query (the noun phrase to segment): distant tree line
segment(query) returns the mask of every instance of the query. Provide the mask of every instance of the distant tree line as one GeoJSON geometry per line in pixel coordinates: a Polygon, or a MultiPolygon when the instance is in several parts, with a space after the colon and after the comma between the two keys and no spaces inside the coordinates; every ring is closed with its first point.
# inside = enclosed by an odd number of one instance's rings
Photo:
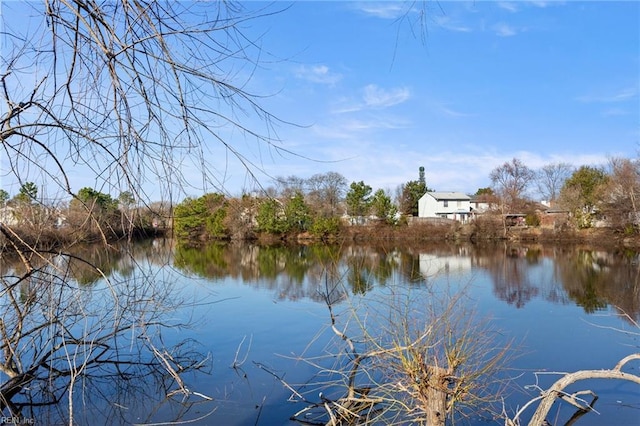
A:
{"type": "MultiPolygon", "coordinates": [[[[162,214],[162,209],[151,210],[136,207],[136,200],[130,191],[122,191],[116,199],[110,195],[89,187],[81,188],[69,202],[49,202],[39,195],[39,188],[34,182],[25,182],[13,197],[5,190],[0,189],[0,207],[2,211],[0,218],[0,224],[11,227],[29,240],[38,239],[45,243],[91,241],[98,239],[105,240],[112,240],[151,230],[158,224],[162,214]]],[[[169,213],[163,212],[167,218],[169,213]]]]}
{"type": "MultiPolygon", "coordinates": [[[[62,227],[73,231],[78,238],[101,237],[119,237],[147,229],[171,227],[180,241],[199,242],[212,240],[251,239],[266,235],[279,238],[302,237],[325,240],[339,237],[345,225],[376,224],[399,226],[407,224],[407,218],[418,214],[418,201],[426,192],[433,191],[426,184],[424,167],[419,167],[417,179],[398,185],[393,196],[389,190],[375,189],[363,181],[348,183],[347,178],[336,172],[319,173],[307,178],[292,176],[275,178],[271,186],[257,193],[234,197],[213,193],[187,198],[170,210],[170,206],[138,207],[132,194],[124,191],[117,198],[88,187],[80,189],[70,202],[52,206],[38,199],[38,187],[32,182],[26,182],[12,198],[5,190],[0,190],[0,207],[11,207],[13,218],[25,229],[39,226],[62,227]]],[[[606,166],[581,166],[576,168],[566,163],[549,163],[536,171],[515,157],[492,170],[490,174],[491,186],[478,189],[472,197],[491,206],[484,214],[504,217],[513,213],[526,214],[526,224],[534,227],[540,224],[538,213],[543,208],[566,212],[571,226],[579,229],[592,227],[600,222],[622,233],[633,234],[639,232],[640,159],[611,158],[606,166]],[[545,207],[533,198],[532,193],[541,195],[545,201],[545,207]]]]}
{"type": "MultiPolygon", "coordinates": [[[[315,175],[307,179],[294,176],[280,177],[261,195],[245,195],[240,199],[228,199],[219,194],[208,194],[196,199],[189,198],[175,208],[174,217],[176,235],[183,240],[205,240],[222,238],[255,237],[260,234],[282,236],[306,234],[314,238],[326,239],[339,236],[343,226],[373,223],[397,226],[406,224],[406,218],[418,214],[418,201],[426,192],[434,191],[427,186],[424,175],[424,167],[419,167],[419,179],[406,182],[396,189],[396,196],[392,198],[388,191],[373,188],[363,181],[353,182],[347,186],[347,179],[335,172],[315,175]]],[[[575,168],[566,163],[553,163],[536,170],[529,168],[520,159],[514,159],[495,168],[490,174],[491,187],[480,188],[471,196],[491,206],[486,215],[526,214],[526,223],[531,226],[540,225],[539,210],[544,209],[566,212],[575,228],[590,228],[600,219],[613,229],[628,233],[637,233],[639,222],[637,200],[640,193],[640,161],[628,159],[611,159],[606,167],[584,166],[575,168]],[[545,197],[545,206],[532,198],[533,191],[545,197]]]]}
{"type": "Polygon", "coordinates": [[[533,202],[529,192],[535,188],[544,198],[552,209],[563,210],[570,214],[571,224],[578,228],[591,228],[599,221],[615,230],[630,234],[638,233],[640,223],[640,213],[638,209],[638,198],[640,194],[640,159],[611,158],[605,166],[592,166],[584,165],[576,168],[566,163],[554,163],[546,165],[537,171],[529,168],[520,160],[515,158],[492,170],[490,176],[492,187],[483,189],[476,194],[492,201],[498,206],[498,211],[515,213],[524,211],[533,202]]]}

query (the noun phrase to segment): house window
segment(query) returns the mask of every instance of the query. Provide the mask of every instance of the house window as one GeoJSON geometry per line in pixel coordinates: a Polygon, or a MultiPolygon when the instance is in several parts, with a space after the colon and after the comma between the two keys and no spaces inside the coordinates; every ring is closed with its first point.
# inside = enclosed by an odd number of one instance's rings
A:
{"type": "Polygon", "coordinates": [[[448,200],[444,200],[443,202],[443,206],[446,207],[448,207],[448,200]]]}

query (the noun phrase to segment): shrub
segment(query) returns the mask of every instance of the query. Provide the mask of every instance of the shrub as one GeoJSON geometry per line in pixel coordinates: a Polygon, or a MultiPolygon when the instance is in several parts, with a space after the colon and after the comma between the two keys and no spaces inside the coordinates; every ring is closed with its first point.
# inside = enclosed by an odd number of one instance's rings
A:
{"type": "Polygon", "coordinates": [[[281,234],[287,232],[289,228],[284,212],[283,206],[279,201],[272,198],[267,198],[260,204],[256,218],[258,231],[273,234],[281,234]]]}
{"type": "Polygon", "coordinates": [[[540,217],[535,213],[528,213],[525,218],[525,222],[527,226],[537,227],[540,226],[540,217]]]}
{"type": "Polygon", "coordinates": [[[176,237],[180,240],[198,240],[223,239],[227,237],[228,233],[224,222],[227,212],[227,203],[223,195],[219,194],[206,194],[201,197],[196,199],[188,198],[178,205],[176,207],[174,211],[174,229],[176,237]]]}
{"type": "Polygon", "coordinates": [[[322,239],[327,239],[332,237],[336,237],[339,235],[341,228],[341,223],[339,218],[335,217],[318,217],[312,224],[309,231],[314,237],[322,239]]]}

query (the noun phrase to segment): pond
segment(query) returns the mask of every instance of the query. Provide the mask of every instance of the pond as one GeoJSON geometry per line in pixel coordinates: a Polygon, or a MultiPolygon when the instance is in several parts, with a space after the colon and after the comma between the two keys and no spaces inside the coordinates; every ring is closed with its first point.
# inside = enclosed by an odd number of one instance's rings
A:
{"type": "MultiPolygon", "coordinates": [[[[314,402],[321,404],[344,393],[354,354],[347,344],[355,341],[357,353],[394,343],[393,336],[417,325],[418,331],[431,324],[447,324],[446,332],[465,334],[479,363],[496,353],[507,355],[484,388],[487,393],[500,392],[491,414],[471,404],[457,415],[466,424],[505,424],[497,416],[503,408],[510,416],[561,376],[552,373],[612,368],[625,356],[640,351],[640,255],[630,251],[599,251],[592,248],[501,244],[481,247],[470,245],[406,246],[381,245],[327,246],[297,246],[213,245],[199,249],[176,248],[171,240],[153,240],[129,247],[116,254],[84,250],[100,268],[102,275],[76,267],[71,275],[91,298],[83,306],[101,306],[101,298],[118,290],[114,283],[134,282],[158,285],[146,308],[169,326],[153,336],[169,346],[185,347],[191,363],[203,368],[188,371],[181,377],[190,394],[174,393],[170,399],[163,395],[176,388],[174,379],[166,375],[160,380],[143,379],[125,385],[110,378],[92,381],[92,388],[78,385],[71,399],[68,392],[58,403],[43,407],[24,405],[23,416],[49,424],[65,421],[70,402],[78,409],[73,420],[78,424],[157,424],[169,421],[205,425],[296,425],[290,418],[314,402]]],[[[578,425],[636,425],[640,416],[640,385],[612,380],[586,380],[567,390],[590,389],[598,395],[594,411],[579,418],[578,425]]],[[[553,424],[564,424],[576,410],[566,403],[556,403],[547,419],[553,424]]],[[[369,383],[385,383],[385,372],[365,363],[357,378],[369,383]]],[[[298,418],[312,421],[311,410],[298,418]]],[[[522,413],[525,421],[531,416],[533,408],[522,413]]],[[[135,345],[125,336],[119,344],[135,345]]],[[[638,373],[638,361],[629,370],[638,373]]]]}

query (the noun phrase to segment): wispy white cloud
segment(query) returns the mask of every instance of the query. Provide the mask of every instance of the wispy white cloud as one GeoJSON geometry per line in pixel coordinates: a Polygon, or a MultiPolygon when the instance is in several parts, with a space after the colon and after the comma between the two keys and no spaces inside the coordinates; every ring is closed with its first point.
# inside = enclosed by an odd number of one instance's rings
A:
{"type": "Polygon", "coordinates": [[[363,109],[364,105],[361,103],[355,103],[351,101],[345,100],[340,100],[337,105],[330,109],[330,113],[335,114],[341,114],[359,111],[363,109]]]}
{"type": "Polygon", "coordinates": [[[366,131],[375,129],[388,128],[396,128],[396,126],[386,122],[375,120],[350,120],[342,124],[342,128],[348,131],[366,131]]]}
{"type": "Polygon", "coordinates": [[[317,65],[313,66],[301,65],[294,70],[294,73],[297,78],[320,84],[334,85],[341,80],[343,76],[339,73],[332,72],[327,65],[317,65]]]}
{"type": "Polygon", "coordinates": [[[406,101],[410,98],[410,92],[408,88],[404,87],[387,90],[381,88],[374,84],[369,84],[364,89],[363,99],[367,107],[374,108],[384,108],[399,104],[406,101]]]}
{"type": "Polygon", "coordinates": [[[472,28],[459,22],[459,21],[454,19],[449,16],[435,16],[434,19],[435,23],[440,27],[447,30],[457,32],[471,32],[472,28]]]}
{"type": "Polygon", "coordinates": [[[364,2],[356,2],[352,3],[352,7],[365,14],[384,19],[396,19],[408,11],[403,2],[370,2],[366,1],[364,2]]]}
{"type": "Polygon", "coordinates": [[[333,114],[341,114],[360,111],[365,108],[365,104],[359,99],[355,99],[351,97],[347,96],[342,96],[334,101],[334,104],[330,111],[333,114]]]}
{"type": "Polygon", "coordinates": [[[633,99],[638,96],[638,87],[626,87],[614,93],[601,95],[585,95],[577,97],[577,101],[588,103],[609,103],[622,102],[633,99]]]}
{"type": "Polygon", "coordinates": [[[499,23],[497,24],[496,24],[492,27],[495,32],[498,36],[505,37],[510,37],[516,35],[518,32],[516,28],[505,23],[499,23]]]}
{"type": "Polygon", "coordinates": [[[510,12],[514,13],[518,11],[518,8],[514,2],[498,2],[497,5],[500,8],[510,12]]]}
{"type": "Polygon", "coordinates": [[[528,1],[522,0],[515,1],[499,1],[496,3],[499,8],[512,13],[515,13],[525,9],[527,6],[531,6],[539,8],[546,8],[553,5],[562,5],[566,2],[559,0],[546,1],[536,0],[532,0],[528,1]]]}
{"type": "Polygon", "coordinates": [[[541,8],[545,8],[549,6],[550,5],[550,1],[534,0],[530,0],[532,1],[528,1],[528,3],[534,6],[541,8]]]}
{"type": "Polygon", "coordinates": [[[620,108],[608,108],[602,112],[602,115],[606,117],[613,116],[625,116],[630,114],[631,113],[627,110],[620,108]]]}
{"type": "Polygon", "coordinates": [[[369,84],[362,89],[362,98],[356,99],[345,97],[338,100],[331,111],[334,114],[339,114],[355,112],[370,109],[381,109],[390,107],[404,102],[410,98],[411,94],[409,89],[405,87],[400,87],[389,89],[384,89],[374,84],[369,84]]]}
{"type": "Polygon", "coordinates": [[[406,128],[411,124],[406,120],[401,118],[387,117],[374,117],[376,118],[360,119],[357,118],[353,119],[335,121],[328,124],[320,124],[312,126],[314,133],[323,138],[340,139],[352,139],[363,133],[375,130],[389,130],[406,128]]]}
{"type": "Polygon", "coordinates": [[[439,105],[438,108],[441,113],[450,117],[460,118],[461,117],[470,117],[474,115],[474,114],[467,113],[455,110],[447,106],[443,105],[439,105]]]}

